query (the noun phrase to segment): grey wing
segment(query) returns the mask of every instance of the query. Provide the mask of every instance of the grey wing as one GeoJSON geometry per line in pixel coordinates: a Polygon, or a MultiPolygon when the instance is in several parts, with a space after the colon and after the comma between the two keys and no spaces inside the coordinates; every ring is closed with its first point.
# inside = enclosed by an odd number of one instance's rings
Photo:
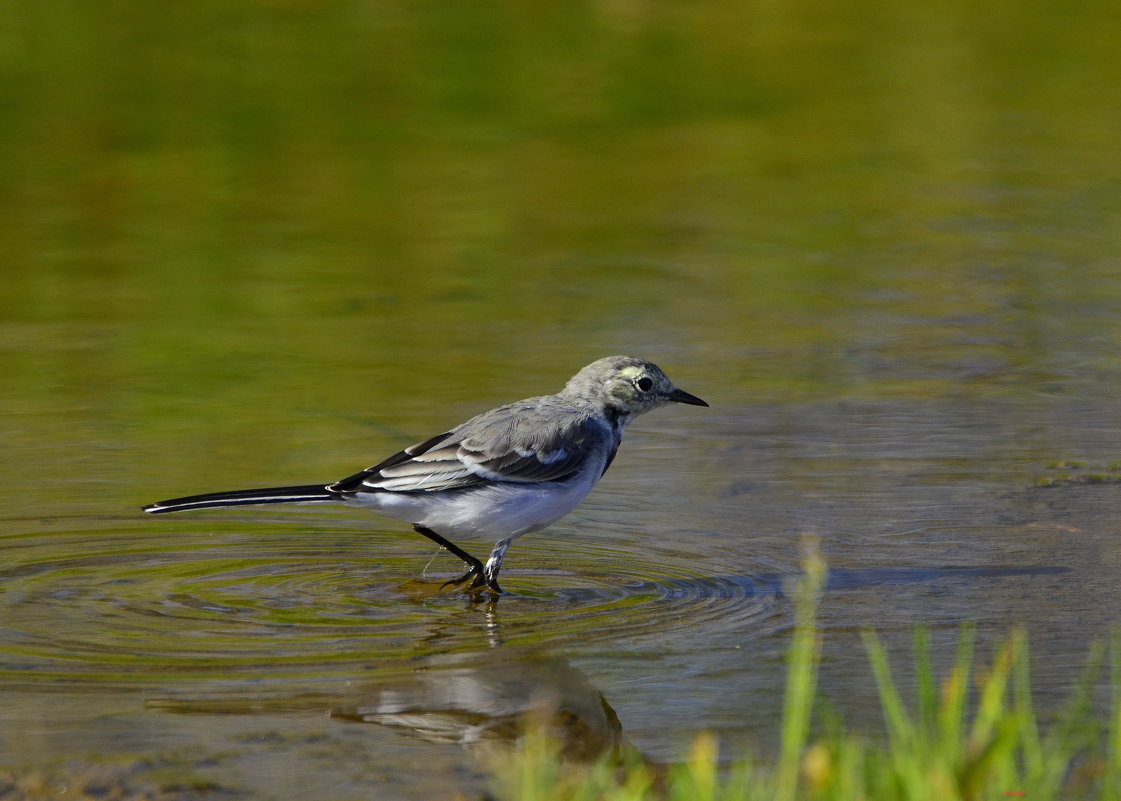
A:
{"type": "Polygon", "coordinates": [[[461,488],[483,483],[485,479],[470,474],[457,459],[447,457],[447,448],[440,445],[455,434],[453,430],[411,446],[365,470],[327,486],[328,491],[346,494],[362,491],[384,490],[403,491],[426,491],[461,488]],[[423,471],[408,466],[414,463],[426,465],[423,471]],[[411,472],[412,478],[406,478],[411,472]]]}
{"type": "Polygon", "coordinates": [[[493,481],[516,482],[533,482],[562,480],[576,474],[590,458],[604,458],[608,463],[614,451],[613,436],[607,427],[588,416],[566,407],[546,410],[528,400],[488,412],[451,431],[410,447],[366,470],[330,486],[330,490],[342,493],[365,491],[425,492],[466,488],[493,481]]]}

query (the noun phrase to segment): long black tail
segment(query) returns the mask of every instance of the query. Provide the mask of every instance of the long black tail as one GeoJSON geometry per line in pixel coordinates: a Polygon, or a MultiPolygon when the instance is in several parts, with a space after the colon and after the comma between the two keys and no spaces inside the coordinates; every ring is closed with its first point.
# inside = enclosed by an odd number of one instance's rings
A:
{"type": "Polygon", "coordinates": [[[327,502],[339,499],[337,494],[328,491],[323,484],[266,488],[218,492],[190,496],[161,501],[143,507],[143,511],[155,514],[188,510],[258,504],[327,502]]]}

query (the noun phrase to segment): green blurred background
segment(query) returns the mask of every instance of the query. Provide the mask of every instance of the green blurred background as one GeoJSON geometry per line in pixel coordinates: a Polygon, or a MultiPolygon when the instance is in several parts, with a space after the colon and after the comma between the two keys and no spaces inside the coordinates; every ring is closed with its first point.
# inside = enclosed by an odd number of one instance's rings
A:
{"type": "MultiPolygon", "coordinates": [[[[1021,317],[1009,349],[1044,367],[1074,334],[1047,330],[1051,305],[1092,311],[1063,318],[1092,336],[1095,309],[1117,298],[1121,91],[1116,3],[964,3],[714,3],[68,2],[5,2],[0,120],[4,338],[18,379],[35,370],[67,383],[145,381],[170,399],[261,382],[277,395],[342,410],[370,397],[393,404],[407,386],[421,397],[459,379],[497,397],[513,374],[563,375],[603,352],[629,348],[663,361],[702,360],[741,392],[827,391],[876,379],[843,355],[922,337],[922,350],[945,342],[948,328],[985,327],[976,315],[1021,317]],[[376,380],[358,388],[338,374],[358,369],[375,371],[376,380]]],[[[918,369],[942,354],[915,353],[918,369]]]]}
{"type": "MultiPolygon", "coordinates": [[[[594,357],[623,350],[720,379],[717,404],[798,396],[941,394],[967,384],[985,395],[1047,380],[1116,373],[1121,105],[1118,7],[1112,2],[881,3],[601,2],[24,2],[8,0],[0,40],[0,245],[4,410],[80,430],[88,407],[120,428],[81,435],[174,437],[172,418],[187,417],[176,452],[198,445],[197,433],[258,420],[261,439],[318,411],[391,421],[417,414],[416,431],[448,418],[447,402],[481,404],[548,389],[594,357]],[[1066,376],[1072,357],[1088,369],[1066,376]]],[[[264,464],[285,458],[260,440],[264,464]]]]}

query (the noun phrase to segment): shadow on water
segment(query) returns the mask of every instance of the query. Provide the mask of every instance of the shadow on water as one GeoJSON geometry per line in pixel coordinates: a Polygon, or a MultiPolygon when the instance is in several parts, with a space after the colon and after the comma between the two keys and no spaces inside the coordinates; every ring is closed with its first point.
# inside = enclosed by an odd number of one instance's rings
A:
{"type": "Polygon", "coordinates": [[[995,578],[1006,578],[1047,575],[1059,575],[1069,573],[1070,567],[1042,566],[949,567],[929,568],[886,568],[830,569],[828,573],[826,591],[837,591],[881,585],[908,584],[918,584],[946,579],[959,579],[965,581],[995,578]]]}
{"type": "MultiPolygon", "coordinates": [[[[1021,566],[905,568],[883,567],[828,569],[826,591],[834,591],[883,585],[914,584],[952,579],[970,580],[1047,575],[1059,575],[1071,572],[1070,568],[1058,566],[1021,566]]],[[[770,594],[776,596],[782,595],[782,588],[797,574],[765,574],[761,575],[727,575],[707,577],[686,577],[647,582],[630,585],[631,591],[640,596],[649,595],[665,599],[706,600],[716,599],[755,598],[770,594]]],[[[587,600],[596,595],[594,590],[581,591],[575,590],[564,594],[572,600],[587,600]]]]}

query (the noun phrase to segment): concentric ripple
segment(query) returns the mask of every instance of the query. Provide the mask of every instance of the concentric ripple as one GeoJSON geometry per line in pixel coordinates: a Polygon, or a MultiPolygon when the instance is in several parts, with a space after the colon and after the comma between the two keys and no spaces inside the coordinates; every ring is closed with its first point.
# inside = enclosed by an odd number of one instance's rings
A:
{"type": "Polygon", "coordinates": [[[703,571],[704,560],[692,555],[667,551],[639,550],[569,540],[549,542],[536,561],[572,565],[569,569],[540,569],[512,570],[505,587],[513,592],[499,604],[499,617],[513,633],[525,626],[540,635],[589,639],[617,638],[631,646],[641,646],[647,636],[663,641],[675,631],[701,629],[713,633],[761,629],[766,621],[775,615],[774,601],[779,588],[762,576],[742,574],[711,575],[703,571]]]}
{"type": "Polygon", "coordinates": [[[482,602],[458,592],[440,592],[440,583],[461,568],[452,557],[442,554],[422,577],[432,547],[417,538],[329,525],[273,521],[253,528],[187,523],[170,541],[130,523],[130,530],[66,530],[5,536],[5,561],[0,574],[0,680],[129,683],[172,679],[338,677],[421,654],[433,648],[462,649],[530,639],[562,646],[617,638],[632,647],[647,635],[662,637],[669,631],[695,628],[746,629],[772,616],[775,588],[760,577],[704,574],[687,555],[538,537],[521,542],[502,579],[508,594],[495,603],[482,602]]]}

